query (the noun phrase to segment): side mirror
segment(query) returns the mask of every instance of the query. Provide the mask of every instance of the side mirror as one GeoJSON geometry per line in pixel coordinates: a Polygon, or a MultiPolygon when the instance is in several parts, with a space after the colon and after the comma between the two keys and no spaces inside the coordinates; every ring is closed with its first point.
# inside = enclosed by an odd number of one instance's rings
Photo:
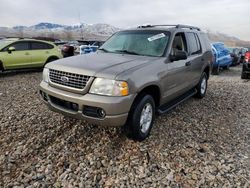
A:
{"type": "Polygon", "coordinates": [[[176,50],[174,54],[175,55],[170,55],[170,61],[173,62],[174,61],[185,60],[189,57],[188,56],[187,52],[179,50],[176,50]]]}
{"type": "Polygon", "coordinates": [[[16,50],[15,47],[9,47],[8,49],[8,53],[10,53],[16,50]]]}

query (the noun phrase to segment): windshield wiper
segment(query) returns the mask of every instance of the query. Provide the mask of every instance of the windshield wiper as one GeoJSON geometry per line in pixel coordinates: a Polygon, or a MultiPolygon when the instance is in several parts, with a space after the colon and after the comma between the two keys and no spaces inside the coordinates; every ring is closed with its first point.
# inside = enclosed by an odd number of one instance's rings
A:
{"type": "Polygon", "coordinates": [[[115,50],[115,52],[126,53],[126,54],[137,55],[142,55],[135,52],[126,50],[115,50]]]}
{"type": "Polygon", "coordinates": [[[110,51],[104,48],[100,48],[97,50],[99,50],[109,53],[107,52],[111,52],[110,51]]]}

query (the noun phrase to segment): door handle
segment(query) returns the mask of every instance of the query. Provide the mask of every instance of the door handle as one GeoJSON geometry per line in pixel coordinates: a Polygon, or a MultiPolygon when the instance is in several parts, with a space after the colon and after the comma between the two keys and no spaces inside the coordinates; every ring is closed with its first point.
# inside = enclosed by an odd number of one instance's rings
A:
{"type": "Polygon", "coordinates": [[[191,61],[185,63],[186,66],[190,66],[191,65],[191,61]]]}
{"type": "Polygon", "coordinates": [[[49,54],[49,51],[46,51],[46,54],[49,54]]]}
{"type": "Polygon", "coordinates": [[[26,55],[30,55],[27,51],[25,54],[26,55]]]}

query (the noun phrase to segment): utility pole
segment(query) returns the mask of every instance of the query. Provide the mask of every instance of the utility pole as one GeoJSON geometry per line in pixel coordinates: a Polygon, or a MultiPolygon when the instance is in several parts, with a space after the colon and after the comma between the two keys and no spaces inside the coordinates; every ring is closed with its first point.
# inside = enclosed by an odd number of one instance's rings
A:
{"type": "Polygon", "coordinates": [[[84,41],[83,27],[83,25],[81,21],[81,15],[80,10],[78,11],[79,15],[78,13],[79,18],[80,28],[80,35],[82,36],[80,36],[82,41],[83,39],[84,41]]]}

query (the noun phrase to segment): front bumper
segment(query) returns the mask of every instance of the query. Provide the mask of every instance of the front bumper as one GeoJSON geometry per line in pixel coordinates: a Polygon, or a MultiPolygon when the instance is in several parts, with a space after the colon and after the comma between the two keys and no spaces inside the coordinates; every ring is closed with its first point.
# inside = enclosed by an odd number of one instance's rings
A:
{"type": "Polygon", "coordinates": [[[40,85],[40,91],[47,97],[44,101],[52,111],[58,112],[70,117],[78,119],[82,119],[92,124],[107,126],[123,126],[126,122],[128,116],[128,112],[129,112],[135,97],[135,95],[129,95],[125,97],[117,97],[103,96],[86,93],[85,95],[73,93],[52,87],[46,82],[42,81],[40,85]],[[83,113],[84,108],[88,106],[100,108],[104,110],[106,115],[102,118],[88,116],[83,113]],[[59,105],[51,99],[55,98],[75,104],[79,107],[76,111],[72,110],[59,105]]]}

